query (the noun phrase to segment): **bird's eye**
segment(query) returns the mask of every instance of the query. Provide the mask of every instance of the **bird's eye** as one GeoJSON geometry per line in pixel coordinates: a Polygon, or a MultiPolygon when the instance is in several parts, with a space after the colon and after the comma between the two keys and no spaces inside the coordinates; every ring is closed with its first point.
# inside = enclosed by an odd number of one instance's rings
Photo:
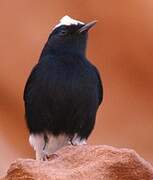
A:
{"type": "Polygon", "coordinates": [[[63,36],[67,34],[67,30],[66,29],[62,29],[59,34],[61,36],[63,36]]]}

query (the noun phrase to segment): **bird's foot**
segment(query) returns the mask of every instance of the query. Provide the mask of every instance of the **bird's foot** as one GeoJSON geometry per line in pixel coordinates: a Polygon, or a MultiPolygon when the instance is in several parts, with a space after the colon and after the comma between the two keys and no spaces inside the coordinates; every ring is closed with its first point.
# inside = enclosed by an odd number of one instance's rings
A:
{"type": "Polygon", "coordinates": [[[52,160],[58,158],[56,157],[60,157],[56,154],[54,153],[50,155],[48,155],[48,159],[46,160],[52,160]]]}
{"type": "Polygon", "coordinates": [[[49,155],[50,154],[46,154],[45,153],[41,154],[41,156],[37,157],[36,160],[43,161],[53,160],[54,159],[58,157],[58,155],[54,153],[49,155]]]}
{"type": "Polygon", "coordinates": [[[42,158],[43,161],[48,161],[49,159],[49,155],[45,154],[42,158]]]}
{"type": "Polygon", "coordinates": [[[36,160],[41,161],[46,161],[48,157],[48,155],[43,152],[40,152],[36,151],[36,160]]]}

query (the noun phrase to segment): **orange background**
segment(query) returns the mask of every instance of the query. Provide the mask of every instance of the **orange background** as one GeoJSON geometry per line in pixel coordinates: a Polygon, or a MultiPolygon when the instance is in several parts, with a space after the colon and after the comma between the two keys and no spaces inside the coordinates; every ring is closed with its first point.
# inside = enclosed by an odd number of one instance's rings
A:
{"type": "Polygon", "coordinates": [[[28,76],[34,64],[36,64],[42,48],[52,28],[63,15],[67,14],[82,21],[88,22],[96,19],[99,21],[96,27],[90,33],[88,48],[88,57],[100,70],[104,85],[104,101],[98,112],[95,129],[88,141],[93,144],[106,144],[121,147],[126,147],[133,148],[146,159],[153,163],[153,22],[153,2],[150,0],[130,0],[126,1],[120,0],[99,0],[95,1],[91,0],[84,1],[80,0],[75,1],[65,0],[61,1],[45,0],[16,0],[12,1],[6,0],[1,0],[0,3],[0,94],[0,174],[4,173],[10,163],[17,158],[30,158],[34,155],[33,151],[28,142],[28,134],[24,119],[24,110],[22,96],[25,83],[28,76]]]}

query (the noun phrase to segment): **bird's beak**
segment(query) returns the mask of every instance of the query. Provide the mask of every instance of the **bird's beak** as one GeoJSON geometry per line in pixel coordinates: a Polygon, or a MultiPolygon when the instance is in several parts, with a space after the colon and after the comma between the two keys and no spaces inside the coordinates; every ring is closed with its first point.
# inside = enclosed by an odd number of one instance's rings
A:
{"type": "Polygon", "coordinates": [[[87,31],[96,24],[97,21],[95,21],[97,20],[93,21],[89,23],[85,24],[79,29],[79,33],[81,33],[85,31],[87,31]]]}

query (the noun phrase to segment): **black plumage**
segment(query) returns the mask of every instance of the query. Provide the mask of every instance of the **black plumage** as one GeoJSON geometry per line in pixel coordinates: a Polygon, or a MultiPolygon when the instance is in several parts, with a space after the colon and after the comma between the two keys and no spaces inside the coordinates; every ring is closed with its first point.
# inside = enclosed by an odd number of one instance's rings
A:
{"type": "Polygon", "coordinates": [[[103,95],[103,91],[102,84],[99,73],[95,66],[88,61],[85,55],[88,31],[89,27],[81,31],[85,25],[79,23],[77,24],[57,26],[50,35],[42,51],[39,61],[33,69],[26,84],[24,92],[25,112],[28,128],[31,134],[36,134],[48,132],[56,136],[61,134],[65,134],[69,137],[73,137],[76,133],[80,139],[87,139],[94,127],[97,110],[102,101],[103,95]]]}

